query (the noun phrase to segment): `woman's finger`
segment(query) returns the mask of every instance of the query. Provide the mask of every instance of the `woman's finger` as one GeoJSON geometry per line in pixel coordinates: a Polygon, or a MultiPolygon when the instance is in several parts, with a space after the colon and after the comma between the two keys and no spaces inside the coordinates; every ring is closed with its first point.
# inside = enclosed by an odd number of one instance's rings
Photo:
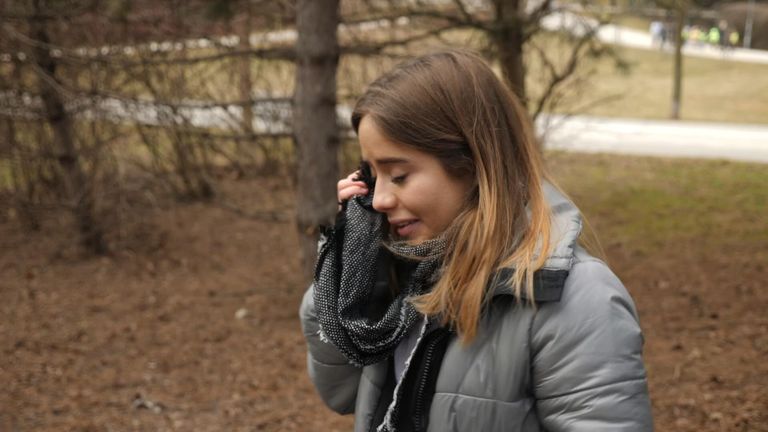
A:
{"type": "Polygon", "coordinates": [[[342,192],[350,189],[356,190],[357,191],[362,190],[366,191],[362,193],[368,193],[368,187],[365,183],[359,182],[348,182],[345,180],[341,180],[336,189],[336,194],[341,196],[342,192]]]}
{"type": "Polygon", "coordinates": [[[343,201],[348,199],[356,195],[364,195],[368,193],[368,189],[362,186],[350,186],[339,191],[338,196],[338,201],[343,201]]]}
{"type": "Polygon", "coordinates": [[[357,180],[343,179],[337,183],[338,189],[342,189],[353,185],[358,185],[365,186],[365,182],[357,180]]]}
{"type": "Polygon", "coordinates": [[[341,191],[341,190],[351,186],[366,187],[366,184],[362,181],[357,179],[356,173],[352,173],[347,177],[338,181],[337,186],[337,191],[341,191]]]}
{"type": "Polygon", "coordinates": [[[365,182],[359,180],[359,171],[355,171],[347,176],[346,178],[340,180],[337,184],[337,199],[340,205],[341,202],[349,199],[356,195],[366,195],[369,191],[365,182]]]}

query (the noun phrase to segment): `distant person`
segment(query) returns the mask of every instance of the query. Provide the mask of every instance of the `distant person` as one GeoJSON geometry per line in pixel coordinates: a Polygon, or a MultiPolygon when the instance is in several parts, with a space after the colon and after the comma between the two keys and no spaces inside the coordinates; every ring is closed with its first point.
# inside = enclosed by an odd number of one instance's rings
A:
{"type": "Polygon", "coordinates": [[[373,82],[354,106],[350,121],[359,141],[362,158],[360,169],[338,182],[339,215],[335,226],[327,230],[321,242],[314,283],[303,298],[300,314],[308,349],[308,372],[322,399],[336,412],[355,414],[355,431],[509,432],[556,431],[651,431],[651,408],[642,356],[643,340],[635,306],[628,292],[606,264],[590,255],[579,243],[582,219],[576,206],[548,180],[529,115],[519,99],[496,76],[489,65],[475,53],[453,50],[430,54],[402,63],[373,82]]]}
{"type": "Polygon", "coordinates": [[[650,23],[649,28],[649,32],[651,36],[651,42],[653,46],[657,46],[661,44],[661,34],[663,25],[659,20],[655,20],[650,23]]]}
{"type": "Polygon", "coordinates": [[[660,49],[662,49],[666,46],[669,33],[668,24],[669,23],[662,23],[662,27],[661,25],[659,36],[660,38],[660,49]]]}
{"type": "Polygon", "coordinates": [[[720,31],[718,28],[713,26],[710,29],[707,36],[707,41],[710,45],[714,46],[718,46],[721,38],[720,31]]]}
{"type": "Polygon", "coordinates": [[[740,36],[737,30],[733,29],[730,33],[728,38],[729,40],[729,44],[731,48],[736,48],[738,45],[740,36]]]}
{"type": "Polygon", "coordinates": [[[702,27],[701,30],[699,38],[700,44],[702,46],[706,46],[709,42],[709,32],[706,28],[702,27]]]}
{"type": "Polygon", "coordinates": [[[698,25],[694,25],[690,27],[689,36],[689,40],[693,46],[699,46],[701,43],[702,34],[701,30],[698,25]]]}
{"type": "Polygon", "coordinates": [[[720,20],[717,27],[719,35],[718,40],[721,49],[724,50],[728,48],[729,41],[728,40],[728,34],[729,30],[727,22],[724,20],[720,20]]]}

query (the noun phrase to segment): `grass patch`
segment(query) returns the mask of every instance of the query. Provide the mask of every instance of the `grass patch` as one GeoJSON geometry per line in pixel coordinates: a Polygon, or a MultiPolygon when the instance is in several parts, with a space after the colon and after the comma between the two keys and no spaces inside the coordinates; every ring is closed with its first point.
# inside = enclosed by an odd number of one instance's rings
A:
{"type": "MultiPolygon", "coordinates": [[[[580,63],[578,75],[571,80],[577,84],[567,88],[563,102],[554,108],[555,112],[593,115],[598,116],[655,119],[668,119],[671,109],[674,53],[664,51],[614,47],[628,67],[618,67],[615,61],[610,57],[586,58],[580,63]]],[[[761,96],[768,93],[768,65],[689,57],[684,57],[683,66],[681,120],[757,124],[768,122],[768,97],[761,96]]],[[[558,67],[562,68],[572,49],[571,43],[560,35],[552,33],[542,33],[532,41],[543,49],[558,67]]],[[[544,90],[546,69],[532,54],[527,60],[527,90],[534,101],[544,90]]]]}
{"type": "MultiPolygon", "coordinates": [[[[684,57],[681,115],[683,120],[743,123],[766,123],[768,119],[768,97],[759,96],[768,94],[768,65],[746,63],[689,57],[684,57]]],[[[619,94],[621,98],[590,108],[586,113],[591,115],[656,119],[667,119],[670,113],[673,75],[673,54],[669,52],[623,48],[616,48],[631,66],[628,72],[624,73],[616,69],[612,62],[599,58],[595,63],[595,72],[589,83],[589,89],[586,93],[590,98],[599,99],[619,94]]]]}
{"type": "Polygon", "coordinates": [[[768,209],[768,170],[762,165],[720,161],[650,158],[609,155],[588,155],[553,152],[548,154],[548,162],[556,180],[563,189],[571,195],[595,227],[599,236],[605,245],[618,244],[626,245],[641,253],[652,253],[676,242],[686,244],[693,243],[721,250],[752,250],[768,256],[768,224],[765,219],[768,209]]]}

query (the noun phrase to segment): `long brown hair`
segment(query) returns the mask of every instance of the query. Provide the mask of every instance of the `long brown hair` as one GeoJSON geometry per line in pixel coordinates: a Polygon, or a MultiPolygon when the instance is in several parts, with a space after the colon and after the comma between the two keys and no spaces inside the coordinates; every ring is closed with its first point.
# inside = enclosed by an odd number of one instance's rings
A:
{"type": "Polygon", "coordinates": [[[482,58],[470,51],[450,50],[426,55],[404,63],[374,81],[357,103],[352,114],[352,126],[356,132],[363,117],[369,115],[387,138],[437,157],[449,174],[459,177],[470,176],[475,180],[465,208],[445,233],[448,248],[441,277],[430,292],[411,300],[420,311],[431,316],[438,316],[456,329],[464,342],[470,342],[475,337],[481,312],[496,271],[502,268],[515,268],[509,283],[519,300],[524,289],[528,299],[533,299],[533,274],[544,264],[549,248],[550,210],[544,198],[542,184],[545,174],[529,116],[517,97],[500,81],[482,58]]]}

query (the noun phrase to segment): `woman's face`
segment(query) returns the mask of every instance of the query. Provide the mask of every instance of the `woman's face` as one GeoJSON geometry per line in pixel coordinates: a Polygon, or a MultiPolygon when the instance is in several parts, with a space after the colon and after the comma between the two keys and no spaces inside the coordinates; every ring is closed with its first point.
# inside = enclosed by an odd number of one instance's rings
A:
{"type": "Polygon", "coordinates": [[[444,231],[461,211],[471,186],[471,179],[459,179],[448,174],[436,157],[390,140],[384,136],[370,116],[364,116],[359,125],[358,134],[363,160],[369,164],[376,179],[373,201],[373,209],[386,215],[395,237],[413,243],[417,243],[434,238],[444,231]]]}

